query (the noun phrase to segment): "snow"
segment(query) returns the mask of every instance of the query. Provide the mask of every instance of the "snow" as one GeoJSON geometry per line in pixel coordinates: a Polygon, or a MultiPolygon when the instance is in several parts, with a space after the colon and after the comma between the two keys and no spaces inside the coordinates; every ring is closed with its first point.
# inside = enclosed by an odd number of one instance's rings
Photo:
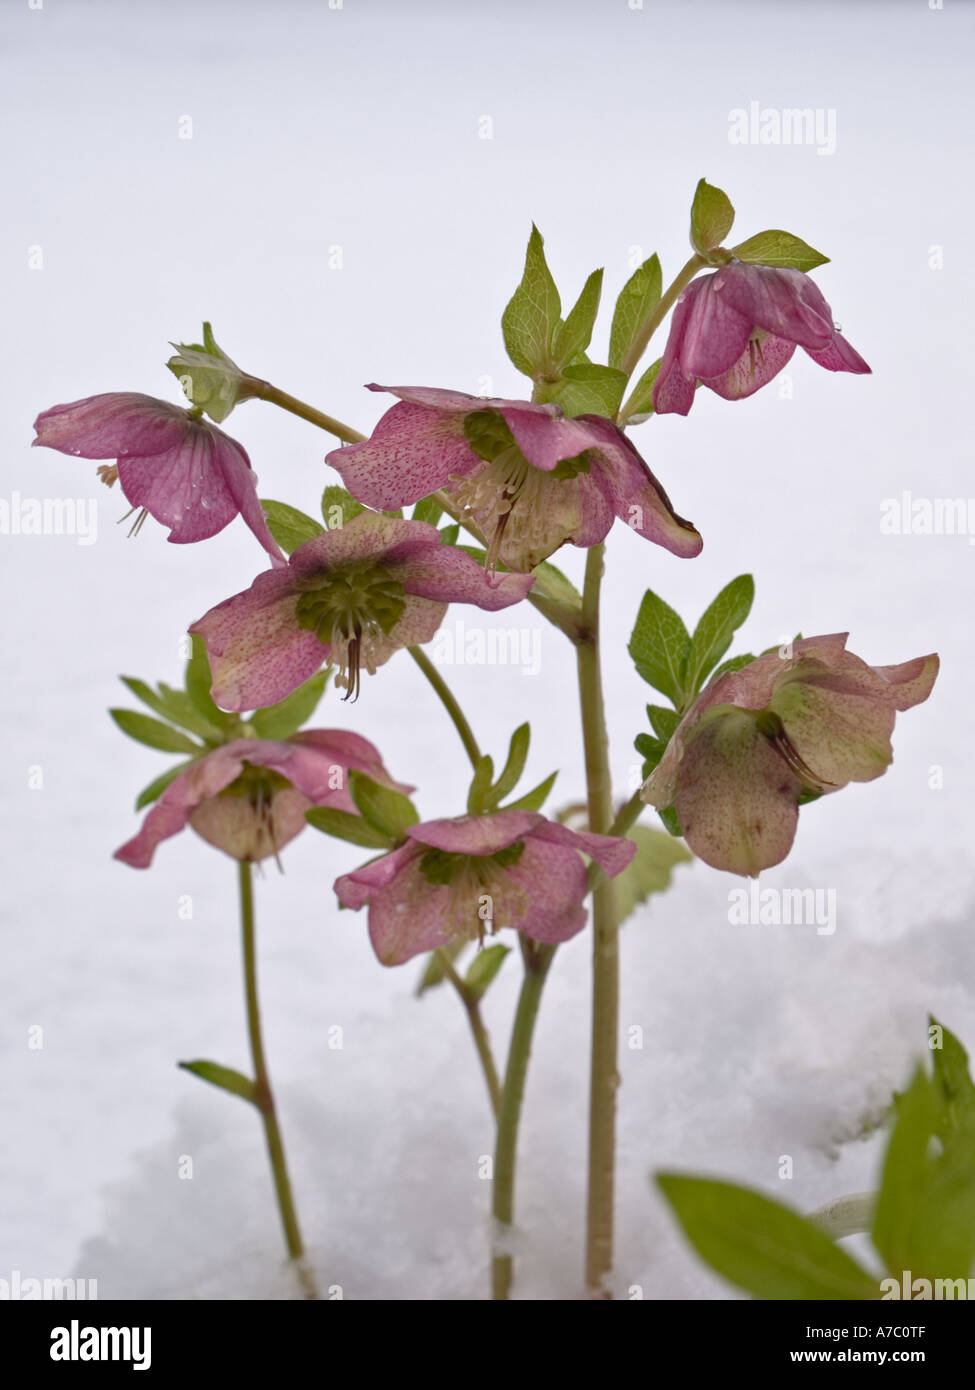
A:
{"type": "MultiPolygon", "coordinates": [[[[609,304],[638,256],[659,250],[667,277],[686,259],[686,207],[700,175],[727,189],[739,211],[735,235],[784,226],[834,257],[816,277],[873,378],[835,377],[794,359],[790,399],[773,386],[739,407],[700,392],[689,420],[653,420],[632,434],[678,506],[706,537],[701,560],[681,563],[617,527],[606,584],[605,655],[615,790],[629,795],[648,692],[631,669],[624,646],[647,584],[693,620],[724,582],[752,568],[759,592],[741,646],[850,627],[855,652],[883,664],[938,649],[944,666],[932,700],[899,719],[890,773],[804,809],[794,855],[761,885],[836,889],[837,931],[729,923],[730,878],[695,864],[624,928],[617,1285],[622,1297],[728,1297],[685,1248],[648,1177],[665,1166],[744,1180],[805,1210],[875,1184],[885,1106],[922,1049],[928,1011],[975,1049],[969,537],[882,535],[881,504],[889,496],[956,497],[968,491],[971,277],[964,263],[966,55],[974,17],[965,7],[594,4],[422,4],[130,5],[93,2],[3,10],[8,183],[21,189],[0,229],[8,324],[3,343],[5,496],[96,499],[98,537],[0,535],[6,594],[3,976],[0,1050],[7,1143],[0,1157],[0,1275],[97,1277],[100,1297],[290,1297],[259,1123],[249,1108],[175,1068],[196,1056],[246,1068],[233,865],[188,834],[163,846],[150,873],[131,872],[109,856],[133,831],[132,799],[166,759],[123,739],[103,712],[124,697],[117,673],[174,681],[187,622],[250,581],[263,559],[241,522],[203,546],[171,547],[152,523],[131,543],[114,523],[125,507],[84,462],[28,447],[37,411],[97,391],[131,389],[177,398],[164,363],[170,339],[193,340],[204,316],[235,361],[365,430],[386,406],[361,383],[389,379],[516,395],[497,327],[534,217],[567,300],[605,262],[609,304]],[[751,102],[836,109],[837,151],[729,144],[728,112],[751,102]],[[481,116],[492,115],[494,139],[477,139],[481,116]]],[[[268,1049],[302,1221],[322,1287],[352,1298],[476,1299],[488,1288],[490,1115],[462,1013],[445,989],[415,1000],[413,966],[387,972],[371,956],[363,916],[337,911],[329,884],[359,853],[308,831],[257,886],[261,980],[268,1049]]],[[[586,1114],[588,935],[561,950],[545,993],[526,1099],[518,1190],[518,1297],[575,1297],[580,1293],[586,1114]]],[[[541,628],[540,669],[457,666],[446,672],[485,746],[498,755],[522,717],[534,724],[526,787],[561,766],[555,805],[582,791],[571,651],[530,609],[483,619],[483,626],[541,628]]],[[[459,812],[469,779],[460,747],[411,661],[401,655],[370,682],[354,709],[327,695],[317,721],[370,736],[426,816],[459,812]]],[[[253,402],[223,426],[247,446],[267,494],[315,510],[328,440],[300,422],[253,402]]],[[[486,1003],[493,1042],[502,1053],[518,979],[511,958],[486,1003]]],[[[578,578],[579,553],[558,558],[578,578]]]]}

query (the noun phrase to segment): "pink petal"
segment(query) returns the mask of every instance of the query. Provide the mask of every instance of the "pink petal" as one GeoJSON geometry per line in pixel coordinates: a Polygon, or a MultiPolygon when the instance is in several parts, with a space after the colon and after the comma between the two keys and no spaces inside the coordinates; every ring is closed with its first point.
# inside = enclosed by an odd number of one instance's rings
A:
{"type": "Polygon", "coordinates": [[[390,518],[374,513],[361,513],[341,526],[324,532],[300,545],[291,555],[290,566],[295,578],[322,573],[354,561],[373,560],[385,566],[388,561],[404,561],[442,543],[436,527],[423,522],[390,518]]]}
{"type": "MultiPolygon", "coordinates": [[[[387,885],[369,896],[369,934],[375,953],[382,963],[390,966],[403,963],[418,954],[438,948],[451,940],[453,930],[448,920],[449,888],[430,883],[419,868],[419,856],[415,846],[405,846],[385,859],[397,862],[386,866],[384,873],[389,875],[387,885]]],[[[335,885],[340,898],[356,896],[356,885],[346,884],[341,878],[335,885]]],[[[345,879],[354,879],[358,875],[348,875],[345,879]]]]}
{"type": "Polygon", "coordinates": [[[939,671],[939,657],[935,653],[897,665],[876,667],[872,670],[890,686],[889,699],[897,711],[904,711],[927,699],[930,694],[939,671]]]}
{"type": "Polygon", "coordinates": [[[725,399],[734,400],[747,398],[769,382],[784,368],[795,352],[795,344],[773,335],[769,335],[759,342],[750,342],[741,356],[724,375],[703,379],[704,385],[725,399]]]}
{"type": "Polygon", "coordinates": [[[625,869],[631,861],[636,851],[636,842],[624,837],[615,837],[584,831],[575,831],[557,822],[545,820],[532,831],[533,838],[538,839],[584,853],[600,865],[608,876],[614,877],[625,869]]]}
{"type": "Polygon", "coordinates": [[[173,780],[147,814],[139,833],[115,852],[114,857],[133,867],[144,868],[150,866],[157,845],[185,828],[193,811],[204,799],[214,796],[232,783],[240,773],[244,762],[240,752],[240,741],[219,748],[194,762],[173,780]]]}
{"type": "Polygon", "coordinates": [[[363,771],[374,781],[384,786],[409,794],[415,790],[414,785],[401,783],[393,778],[385,767],[378,749],[369,740],[358,734],[347,730],[327,730],[314,729],[297,732],[288,739],[289,745],[313,748],[335,763],[363,771]]]}
{"type": "Polygon", "coordinates": [[[407,844],[370,862],[356,870],[341,876],[335,881],[334,890],[343,906],[358,911],[392,882],[406,865],[418,856],[415,846],[407,844]]]}
{"type": "Polygon", "coordinates": [[[145,456],[164,453],[177,446],[184,436],[188,420],[187,410],[139,393],[119,392],[98,395],[51,408],[38,416],[34,426],[37,434],[33,444],[56,449],[64,453],[89,458],[123,458],[130,455],[145,456]]]}
{"type": "Polygon", "coordinates": [[[520,810],[509,810],[486,815],[441,819],[417,824],[408,828],[406,834],[414,841],[451,853],[482,856],[489,856],[509,847],[545,823],[545,819],[541,814],[520,810]]]}
{"type": "Polygon", "coordinates": [[[561,461],[575,457],[594,445],[593,433],[585,422],[594,417],[582,416],[571,419],[552,414],[556,406],[524,402],[503,402],[498,412],[503,416],[519,449],[529,463],[545,472],[554,470],[561,461]]]}
{"type": "Polygon", "coordinates": [[[688,324],[696,302],[706,287],[706,279],[700,278],[693,281],[679,298],[673,312],[670,329],[660,368],[653,387],[652,398],[656,414],[676,413],[686,416],[693,403],[695,391],[695,378],[684,369],[681,362],[682,349],[688,324]]]}
{"type": "Polygon", "coordinates": [[[819,351],[807,350],[810,357],[822,367],[831,371],[842,371],[858,374],[871,374],[871,369],[865,361],[840,334],[834,333],[833,339],[827,347],[819,351]]]}
{"type": "Polygon", "coordinates": [[[326,456],[326,463],[336,469],[346,487],[354,497],[370,507],[390,509],[413,503],[444,486],[451,476],[465,475],[481,465],[481,461],[468,445],[463,432],[463,418],[436,411],[422,405],[400,402],[384,414],[368,440],[333,451],[326,456]]]}
{"type": "Polygon", "coordinates": [[[753,321],[734,307],[724,292],[720,273],[695,280],[691,285],[701,286],[690,303],[679,351],[681,366],[685,374],[693,378],[709,378],[726,372],[745,349],[752,331],[753,321]]]}
{"type": "MultiPolygon", "coordinates": [[[[812,352],[827,348],[835,335],[831,311],[818,286],[804,273],[794,269],[762,266],[733,261],[719,271],[715,279],[727,303],[745,317],[749,324],[792,342],[812,352]]],[[[714,375],[719,373],[709,372],[698,375],[714,375]]]]}
{"type": "Polygon", "coordinates": [[[460,602],[471,603],[487,611],[498,611],[518,602],[526,596],[534,584],[534,576],[517,573],[490,574],[471,556],[457,547],[441,544],[438,539],[436,544],[416,551],[412,558],[396,563],[392,551],[387,562],[391,574],[400,580],[407,592],[445,603],[460,602]]]}
{"type": "Polygon", "coordinates": [[[583,904],[588,891],[587,870],[577,851],[536,834],[526,837],[524,849],[518,861],[507,870],[508,878],[528,894],[529,906],[518,927],[534,940],[555,944],[570,939],[586,925],[587,915],[583,904]]]}

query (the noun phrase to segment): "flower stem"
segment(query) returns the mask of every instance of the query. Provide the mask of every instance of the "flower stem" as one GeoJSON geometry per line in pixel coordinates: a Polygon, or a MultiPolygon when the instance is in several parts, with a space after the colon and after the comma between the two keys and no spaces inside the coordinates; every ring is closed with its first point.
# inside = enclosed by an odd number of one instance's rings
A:
{"type": "Polygon", "coordinates": [[[481,757],[479,746],[468,722],[458,702],[444,679],[431,660],[419,646],[410,646],[408,651],[437,694],[448,713],[460,737],[472,765],[476,767],[481,757]]]}
{"type": "Polygon", "coordinates": [[[480,1011],[479,998],[469,987],[455,969],[446,951],[438,950],[436,954],[441,968],[465,1007],[487,1087],[494,1117],[497,1122],[501,1101],[501,1085],[487,1030],[480,1011]]]}
{"type": "MultiPolygon", "coordinates": [[[[612,1267],[613,1249],[618,1022],[618,923],[614,883],[602,874],[593,886],[593,980],[589,1163],[586,1270],[587,1285],[591,1296],[609,1297],[602,1280],[612,1267]]],[[[599,602],[605,550],[601,543],[588,551],[583,597],[583,613],[591,633],[590,639],[577,645],[577,653],[590,831],[607,834],[613,822],[612,796],[599,651],[599,602]]]]}
{"type": "Polygon", "coordinates": [[[346,443],[356,443],[361,442],[367,437],[341,421],[322,412],[274,386],[270,383],[257,378],[247,377],[247,397],[265,400],[317,426],[346,443]]]}
{"type": "MultiPolygon", "coordinates": [[[[621,370],[631,377],[650,340],[682,292],[702,268],[708,264],[705,258],[696,252],[685,264],[644,322],[620,364],[621,370]]],[[[618,411],[617,420],[622,421],[627,418],[629,400],[618,411]]]]}
{"type": "Polygon", "coordinates": [[[247,1023],[255,1077],[255,1103],[262,1116],[278,1206],[288,1252],[291,1259],[297,1262],[299,1275],[308,1298],[318,1298],[313,1275],[303,1264],[304,1249],[289,1179],[280,1127],[277,1118],[264,1051],[258,997],[252,867],[251,862],[240,860],[238,868],[247,1023]]]}
{"type": "MultiPolygon", "coordinates": [[[[557,946],[533,942],[519,934],[525,970],[510,1043],[498,1122],[494,1170],[493,1215],[499,1226],[510,1227],[513,1220],[517,1138],[533,1035],[544,983],[557,946]]],[[[509,1299],[513,1270],[513,1257],[509,1252],[495,1254],[492,1264],[492,1288],[494,1301],[509,1299]]]]}
{"type": "Polygon", "coordinates": [[[839,1198],[809,1213],[806,1219],[814,1224],[832,1239],[836,1240],[855,1234],[867,1233],[871,1230],[877,1199],[877,1192],[861,1192],[839,1198]]]}

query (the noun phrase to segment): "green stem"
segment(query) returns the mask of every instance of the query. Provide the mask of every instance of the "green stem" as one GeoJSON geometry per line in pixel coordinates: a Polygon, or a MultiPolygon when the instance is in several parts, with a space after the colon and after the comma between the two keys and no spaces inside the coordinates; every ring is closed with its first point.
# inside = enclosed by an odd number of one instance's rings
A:
{"type": "Polygon", "coordinates": [[[317,426],[346,443],[360,443],[367,437],[341,421],[322,412],[267,382],[256,378],[248,377],[247,396],[267,401],[317,426]]]}
{"type": "Polygon", "coordinates": [[[842,1197],[826,1204],[809,1214],[806,1219],[814,1224],[832,1239],[837,1240],[852,1235],[871,1231],[877,1200],[877,1192],[862,1192],[842,1197]]]}
{"type": "Polygon", "coordinates": [[[501,1102],[501,1085],[487,1030],[481,1014],[479,1000],[455,969],[446,952],[438,950],[437,955],[441,968],[465,1007],[487,1087],[494,1117],[497,1122],[501,1102]]]}
{"type": "Polygon", "coordinates": [[[408,651],[437,694],[451,719],[460,737],[472,765],[476,767],[481,757],[479,746],[468,722],[450,688],[433,663],[419,646],[410,646],[408,651]]]}
{"type": "MultiPolygon", "coordinates": [[[[500,1226],[510,1227],[513,1220],[518,1129],[534,1030],[544,983],[556,950],[555,946],[532,942],[519,934],[525,969],[525,975],[519,997],[509,1050],[498,1122],[494,1168],[493,1217],[500,1226]]],[[[492,1286],[494,1300],[508,1300],[512,1283],[513,1259],[509,1252],[494,1255],[492,1266],[492,1286]]]]}
{"type": "MultiPolygon", "coordinates": [[[[609,1297],[602,1282],[612,1267],[613,1249],[618,1022],[618,924],[614,884],[602,875],[593,887],[593,980],[589,1163],[586,1271],[587,1285],[592,1296],[609,1297]]],[[[599,602],[605,550],[601,543],[588,551],[583,597],[583,614],[593,635],[577,647],[578,673],[586,772],[590,831],[607,834],[613,822],[612,795],[599,651],[599,602]]]]}
{"type": "Polygon", "coordinates": [[[301,1263],[304,1251],[288,1173],[280,1128],[277,1118],[264,1050],[258,996],[252,867],[251,862],[240,860],[238,867],[247,1024],[254,1070],[256,1090],[255,1103],[262,1116],[278,1206],[289,1256],[299,1264],[299,1272],[308,1297],[317,1298],[313,1276],[301,1263]]]}
{"type": "MultiPolygon", "coordinates": [[[[702,268],[708,264],[707,259],[696,252],[686,263],[656,305],[641,327],[620,364],[620,368],[626,373],[627,378],[631,377],[651,338],[683,291],[702,268]]],[[[629,400],[618,411],[617,420],[626,420],[629,400]]]]}

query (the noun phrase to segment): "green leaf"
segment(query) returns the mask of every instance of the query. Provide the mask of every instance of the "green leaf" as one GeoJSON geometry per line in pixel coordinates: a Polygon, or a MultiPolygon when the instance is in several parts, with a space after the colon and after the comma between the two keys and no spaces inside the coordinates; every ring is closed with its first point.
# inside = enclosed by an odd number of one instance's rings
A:
{"type": "Polygon", "coordinates": [[[465,982],[477,1001],[481,999],[499,972],[511,948],[500,944],[493,944],[478,951],[466,973],[465,982]]]}
{"type": "Polygon", "coordinates": [[[506,810],[519,809],[523,810],[536,811],[540,810],[548,796],[558,776],[558,772],[554,772],[537,786],[517,800],[502,808],[506,810]]]}
{"type": "Polygon", "coordinates": [[[272,535],[282,550],[289,554],[309,540],[323,533],[324,529],[322,525],[304,513],[288,504],[269,499],[260,499],[272,535]]]}
{"type": "Polygon", "coordinates": [[[709,184],[702,178],[698,183],[691,210],[691,242],[695,250],[705,255],[714,248],[720,246],[734,222],[735,212],[730,200],[722,190],[709,184]]]}
{"type": "Polygon", "coordinates": [[[270,739],[286,739],[303,725],[314,712],[325,691],[331,672],[330,667],[314,675],[281,701],[252,713],[248,722],[254,727],[258,737],[270,739]]]}
{"type": "Polygon", "coordinates": [[[540,375],[553,366],[552,353],[553,340],[560,323],[561,303],[559,294],[546,262],[542,237],[533,223],[527,250],[523,278],[503,313],[502,328],[506,350],[515,367],[529,377],[540,375]]]}
{"type": "Polygon", "coordinates": [[[611,367],[588,363],[572,366],[567,366],[562,370],[563,384],[556,392],[553,398],[567,416],[573,417],[582,414],[596,414],[611,418],[615,416],[621,402],[627,379],[624,373],[611,367]]]}
{"type": "Polygon", "coordinates": [[[553,564],[548,561],[543,561],[533,570],[536,577],[536,590],[555,600],[581,608],[581,596],[578,590],[566,576],[553,564]]]}
{"type": "Polygon", "coordinates": [[[661,821],[669,834],[675,837],[682,837],[683,832],[674,807],[663,808],[658,810],[658,814],[661,821]]]}
{"type": "Polygon", "coordinates": [[[628,837],[637,843],[637,852],[629,866],[614,879],[619,922],[624,922],[639,905],[646,901],[651,894],[664,891],[670,885],[673,869],[680,863],[692,862],[693,857],[682,843],[665,832],[638,825],[628,831],[628,837]]]}
{"type": "Polygon", "coordinates": [[[683,621],[676,612],[649,589],[642,600],[628,648],[637,670],[643,679],[667,696],[679,710],[683,707],[685,699],[681,676],[691,640],[683,621]]]}
{"type": "Polygon", "coordinates": [[[194,707],[209,723],[222,730],[235,723],[237,716],[219,709],[211,697],[212,677],[205,641],[199,634],[191,634],[191,653],[184,672],[184,684],[187,696],[194,707]]]}
{"type": "Polygon", "coordinates": [[[356,501],[346,489],[338,485],[329,485],[324,488],[321,501],[321,510],[326,529],[331,530],[338,529],[367,509],[360,502],[356,501]]]}
{"type": "Polygon", "coordinates": [[[742,669],[756,660],[755,654],[745,653],[731,658],[717,667],[710,677],[712,681],[725,674],[742,669]]]}
{"type": "Polygon", "coordinates": [[[530,725],[526,722],[519,726],[511,737],[507,760],[498,779],[491,788],[486,799],[486,809],[494,809],[512,791],[517,784],[524,770],[530,743],[530,725]]]}
{"type": "Polygon", "coordinates": [[[446,977],[446,971],[443,964],[444,955],[452,965],[470,943],[466,937],[460,935],[429,954],[415,992],[417,997],[421,997],[427,990],[441,984],[446,977]]]}
{"type": "Polygon", "coordinates": [[[441,532],[442,544],[449,545],[455,545],[459,536],[460,528],[459,524],[453,523],[442,528],[441,532]]]}
{"type": "Polygon", "coordinates": [[[672,1173],[658,1174],[657,1182],[693,1247],[705,1262],[729,1282],[762,1300],[848,1300],[877,1299],[879,1292],[877,1281],[812,1223],[780,1203],[747,1188],[729,1183],[672,1173]]]}
{"type": "Polygon", "coordinates": [[[481,814],[485,810],[487,801],[493,781],[493,759],[488,755],[484,755],[478,761],[475,767],[468,795],[468,814],[473,815],[481,814]]]}
{"type": "Polygon", "coordinates": [[[579,353],[584,353],[590,342],[599,306],[604,271],[600,269],[593,272],[586,281],[578,300],[556,333],[553,354],[556,364],[560,365],[568,362],[579,353]]]}
{"type": "Polygon", "coordinates": [[[642,423],[654,413],[653,390],[663,358],[658,358],[643,373],[627,399],[623,414],[622,423],[630,425],[642,423]]]}
{"type": "Polygon", "coordinates": [[[936,1133],[943,1141],[955,1133],[971,1129],[975,1124],[975,1090],[970,1073],[967,1052],[954,1034],[935,1019],[929,1017],[930,1030],[939,1029],[940,1047],[930,1046],[934,1069],[933,1084],[937,1107],[936,1133]]]}
{"type": "Polygon", "coordinates": [[[382,850],[394,848],[391,837],[376,830],[365,821],[362,816],[328,807],[317,807],[305,812],[305,819],[312,827],[330,836],[367,848],[382,850]]]}
{"type": "Polygon", "coordinates": [[[141,713],[120,708],[109,710],[110,715],[118,727],[129,736],[139,742],[162,751],[197,754],[202,751],[201,746],[179,731],[171,726],[141,713]]]}
{"type": "Polygon", "coordinates": [[[211,1084],[240,1097],[256,1105],[257,1101],[257,1087],[255,1082],[238,1071],[210,1061],[197,1060],[190,1062],[179,1062],[178,1066],[211,1084]]]}
{"type": "Polygon", "coordinates": [[[136,678],[121,676],[121,681],[136,697],[165,719],[205,738],[220,739],[221,729],[203,717],[183,692],[173,692],[169,687],[161,686],[158,694],[146,683],[136,678]]]}
{"type": "Polygon", "coordinates": [[[757,264],[795,269],[806,272],[828,262],[829,258],[820,253],[796,236],[781,230],[767,230],[757,234],[733,248],[733,253],[740,261],[757,264]]]}
{"type": "Polygon", "coordinates": [[[745,573],[731,581],[717,596],[703,614],[692,637],[683,677],[683,686],[689,697],[693,698],[704,684],[704,679],[725,653],[737,628],[743,624],[750,612],[754,598],[754,582],[751,575],[745,573]]]}
{"type": "Polygon", "coordinates": [[[413,511],[412,520],[421,521],[436,525],[443,513],[443,509],[440,503],[433,497],[427,497],[417,502],[413,511]]]}
{"type": "Polygon", "coordinates": [[[936,1107],[932,1088],[923,1069],[919,1066],[908,1089],[899,1099],[896,1122],[886,1151],[881,1188],[875,1210],[872,1239],[892,1274],[909,1268],[919,1275],[926,1273],[921,1265],[913,1263],[916,1210],[919,1197],[927,1182],[928,1152],[936,1121],[936,1107]]]}
{"type": "Polygon", "coordinates": [[[621,368],[642,327],[659,302],[662,291],[662,273],[658,256],[654,254],[640,265],[623,287],[616,304],[611,328],[608,360],[611,367],[621,368]]]}
{"type": "Polygon", "coordinates": [[[375,830],[397,842],[403,841],[405,829],[418,822],[419,816],[410,798],[397,790],[380,785],[359,770],[353,769],[348,774],[350,794],[357,808],[367,823],[375,830]]]}
{"type": "Polygon", "coordinates": [[[654,705],[647,705],[647,714],[654,731],[660,740],[668,743],[680,721],[680,716],[677,711],[665,707],[654,705]]]}
{"type": "Polygon", "coordinates": [[[138,796],[135,805],[135,810],[138,811],[156,801],[169,784],[195,760],[191,759],[176,764],[149,783],[138,796]]]}
{"type": "Polygon", "coordinates": [[[642,776],[645,780],[661,761],[667,746],[667,741],[654,737],[644,732],[637,735],[634,740],[634,747],[641,755],[644,760],[642,770],[642,776]]]}

